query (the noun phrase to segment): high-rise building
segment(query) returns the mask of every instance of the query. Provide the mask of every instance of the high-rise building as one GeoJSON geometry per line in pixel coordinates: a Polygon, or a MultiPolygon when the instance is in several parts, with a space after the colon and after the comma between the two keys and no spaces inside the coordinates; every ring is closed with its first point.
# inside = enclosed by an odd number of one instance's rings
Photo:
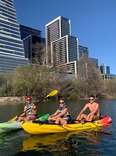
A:
{"type": "Polygon", "coordinates": [[[41,37],[41,31],[36,29],[32,28],[22,25],[20,25],[20,27],[21,39],[25,39],[27,37],[31,35],[35,35],[36,36],[41,37]]]}
{"type": "Polygon", "coordinates": [[[110,75],[110,66],[106,66],[106,74],[109,75],[110,75]]]}
{"type": "Polygon", "coordinates": [[[67,35],[68,35],[72,34],[70,32],[70,20],[66,18],[60,16],[58,17],[52,21],[47,24],[46,24],[45,28],[46,40],[46,62],[48,65],[52,65],[53,55],[52,57],[51,50],[51,43],[67,35]]]}
{"type": "Polygon", "coordinates": [[[24,51],[23,43],[20,37],[20,34],[19,25],[17,22],[16,15],[16,11],[14,5],[14,1],[12,0],[0,0],[0,72],[6,72],[15,70],[16,67],[24,65],[28,63],[28,61],[26,58],[25,60],[24,51]]]}
{"type": "Polygon", "coordinates": [[[28,58],[30,63],[36,63],[43,64],[43,63],[45,59],[42,57],[46,57],[42,55],[45,55],[45,39],[41,37],[41,31],[36,29],[32,28],[22,25],[20,25],[21,38],[23,41],[24,45],[25,57],[28,58]]]}
{"type": "Polygon", "coordinates": [[[105,66],[103,63],[102,66],[101,64],[99,68],[100,70],[101,75],[103,79],[104,80],[108,80],[116,78],[116,76],[110,73],[110,66],[105,66]]]}
{"type": "Polygon", "coordinates": [[[65,63],[68,63],[72,61],[77,61],[78,57],[78,39],[76,37],[72,36],[71,37],[71,33],[70,26],[71,28],[70,20],[66,18],[60,16],[58,17],[52,21],[50,23],[46,24],[45,28],[46,32],[46,61],[47,65],[53,66],[57,66],[61,65],[65,63]]]}
{"type": "Polygon", "coordinates": [[[72,36],[67,35],[63,37],[62,37],[59,39],[52,42],[51,43],[51,53],[53,57],[52,56],[51,62],[53,65],[54,66],[61,65],[59,64],[69,63],[69,62],[77,60],[78,55],[77,54],[77,38],[72,36]]]}
{"type": "Polygon", "coordinates": [[[72,61],[68,63],[61,64],[58,66],[56,67],[61,71],[59,72],[64,73],[64,76],[62,76],[66,79],[70,79],[77,78],[77,61],[72,61]]]}
{"type": "Polygon", "coordinates": [[[101,74],[105,74],[105,67],[103,63],[101,66],[100,64],[100,70],[101,74]]]}
{"type": "Polygon", "coordinates": [[[98,68],[98,59],[96,58],[89,58],[89,61],[91,64],[92,65],[97,68],[98,68]]]}
{"type": "Polygon", "coordinates": [[[79,46],[79,59],[83,57],[84,57],[88,58],[89,52],[88,47],[87,47],[80,45],[79,46]]]}

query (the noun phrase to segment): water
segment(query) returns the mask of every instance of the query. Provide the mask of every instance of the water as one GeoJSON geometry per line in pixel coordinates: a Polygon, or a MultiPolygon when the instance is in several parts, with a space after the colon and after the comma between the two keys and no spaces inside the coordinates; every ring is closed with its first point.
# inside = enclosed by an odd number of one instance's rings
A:
{"type": "MultiPolygon", "coordinates": [[[[116,154],[115,150],[116,144],[116,100],[102,100],[104,101],[100,101],[101,112],[104,116],[106,114],[111,116],[113,121],[112,125],[103,132],[83,132],[78,134],[77,132],[69,133],[56,134],[42,135],[34,136],[26,133],[22,130],[5,134],[0,134],[0,156],[53,156],[104,156],[115,156],[116,154]]],[[[1,105],[0,108],[0,121],[2,122],[6,121],[22,111],[23,106],[21,105],[4,105],[6,106],[1,105]]],[[[39,105],[39,111],[42,113],[54,112],[56,108],[56,104],[54,103],[50,103],[48,104],[43,104],[39,105]]],[[[75,114],[80,111],[81,107],[83,106],[83,102],[70,102],[70,106],[71,110],[75,114]]]]}

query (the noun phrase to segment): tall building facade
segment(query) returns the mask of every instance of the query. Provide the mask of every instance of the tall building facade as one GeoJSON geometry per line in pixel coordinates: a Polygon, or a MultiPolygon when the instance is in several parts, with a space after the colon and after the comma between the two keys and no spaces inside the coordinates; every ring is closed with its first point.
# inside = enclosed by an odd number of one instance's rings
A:
{"type": "Polygon", "coordinates": [[[37,29],[32,28],[22,25],[20,25],[21,39],[23,40],[24,46],[25,57],[28,58],[29,62],[32,63],[36,63],[43,64],[45,59],[42,57],[45,57],[45,39],[41,37],[41,31],[39,30],[35,30],[37,29]]]}
{"type": "Polygon", "coordinates": [[[63,37],[62,37],[59,39],[52,42],[51,43],[51,63],[54,65],[52,66],[57,66],[61,64],[68,63],[72,61],[78,60],[77,59],[77,38],[72,36],[67,35],[63,37]]]}
{"type": "Polygon", "coordinates": [[[31,35],[35,35],[36,36],[41,37],[41,31],[36,29],[32,28],[22,25],[20,25],[20,27],[21,39],[25,39],[27,37],[31,35]]]}
{"type": "Polygon", "coordinates": [[[79,59],[83,57],[84,57],[88,58],[89,54],[89,52],[88,47],[87,47],[80,45],[79,46],[79,59]]]}
{"type": "MultiPolygon", "coordinates": [[[[63,67],[64,67],[64,63],[67,67],[68,64],[72,64],[69,62],[77,61],[78,59],[78,39],[76,37],[72,36],[71,35],[71,24],[69,19],[60,16],[55,19],[47,24],[46,24],[45,28],[46,40],[46,63],[48,66],[63,67]]],[[[74,67],[76,67],[75,65],[74,67]]]]}
{"type": "Polygon", "coordinates": [[[110,71],[110,66],[106,66],[103,64],[99,66],[100,72],[103,79],[104,80],[108,80],[116,78],[116,75],[111,74],[110,71]]]}
{"type": "Polygon", "coordinates": [[[77,60],[77,38],[72,36],[71,35],[71,24],[69,19],[60,16],[58,17],[52,21],[50,23],[46,24],[45,28],[46,40],[46,61],[47,65],[53,66],[54,65],[58,65],[64,63],[68,63],[66,62],[77,60]]]}
{"type": "Polygon", "coordinates": [[[92,63],[90,64],[96,68],[98,68],[98,59],[96,58],[89,58],[89,62],[92,63]]]}
{"type": "Polygon", "coordinates": [[[110,66],[106,66],[106,74],[110,75],[110,66]]]}
{"type": "Polygon", "coordinates": [[[101,65],[100,65],[99,69],[100,67],[100,70],[101,74],[105,74],[105,65],[103,64],[101,65]]]}
{"type": "Polygon", "coordinates": [[[77,72],[77,65],[78,65],[77,61],[72,61],[68,63],[61,64],[58,66],[57,66],[60,71],[58,72],[63,73],[64,73],[64,79],[70,79],[77,78],[78,73],[77,72]]]}
{"type": "Polygon", "coordinates": [[[6,72],[15,70],[17,66],[20,66],[24,65],[28,63],[28,59],[25,59],[24,52],[23,42],[22,41],[20,35],[19,25],[17,22],[16,15],[16,11],[14,5],[14,1],[12,0],[0,0],[0,72],[6,72]]]}

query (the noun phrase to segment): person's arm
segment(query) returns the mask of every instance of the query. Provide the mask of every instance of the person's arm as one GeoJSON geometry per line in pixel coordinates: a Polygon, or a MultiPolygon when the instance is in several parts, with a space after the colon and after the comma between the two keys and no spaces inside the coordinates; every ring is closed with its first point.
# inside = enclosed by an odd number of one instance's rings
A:
{"type": "Polygon", "coordinates": [[[38,110],[37,109],[36,105],[34,103],[32,106],[32,112],[35,116],[36,115],[38,110]]]}
{"type": "Polygon", "coordinates": [[[64,110],[57,115],[55,116],[57,117],[61,117],[66,113],[68,109],[66,107],[64,110]]]}
{"type": "Polygon", "coordinates": [[[88,108],[88,104],[86,104],[80,112],[79,115],[80,115],[88,108]]]}
{"type": "Polygon", "coordinates": [[[56,110],[57,111],[53,114],[49,116],[52,117],[53,117],[59,114],[59,110],[56,110]]]}
{"type": "Polygon", "coordinates": [[[37,109],[36,105],[33,103],[32,107],[33,109],[37,109]]]}
{"type": "Polygon", "coordinates": [[[23,109],[24,113],[27,109],[27,106],[24,106],[24,111],[23,109]]]}

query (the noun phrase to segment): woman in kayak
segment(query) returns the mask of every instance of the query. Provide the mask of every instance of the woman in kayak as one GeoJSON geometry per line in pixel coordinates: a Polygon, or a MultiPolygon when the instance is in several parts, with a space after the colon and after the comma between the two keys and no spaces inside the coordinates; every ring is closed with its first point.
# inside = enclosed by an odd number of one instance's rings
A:
{"type": "Polygon", "coordinates": [[[63,98],[62,97],[59,101],[59,106],[55,113],[49,116],[48,121],[52,121],[56,124],[63,124],[61,125],[67,124],[68,120],[69,122],[70,116],[69,111],[67,105],[65,103],[63,98]]]}
{"type": "Polygon", "coordinates": [[[89,101],[84,107],[81,111],[77,117],[75,122],[77,123],[81,121],[86,121],[91,122],[91,121],[99,119],[100,115],[99,106],[99,104],[95,102],[95,98],[92,94],[92,96],[90,96],[89,101]]]}
{"type": "Polygon", "coordinates": [[[35,120],[36,118],[37,112],[37,108],[35,104],[33,103],[32,102],[32,97],[30,96],[25,96],[25,101],[24,112],[18,117],[18,121],[24,121],[35,120]]]}

